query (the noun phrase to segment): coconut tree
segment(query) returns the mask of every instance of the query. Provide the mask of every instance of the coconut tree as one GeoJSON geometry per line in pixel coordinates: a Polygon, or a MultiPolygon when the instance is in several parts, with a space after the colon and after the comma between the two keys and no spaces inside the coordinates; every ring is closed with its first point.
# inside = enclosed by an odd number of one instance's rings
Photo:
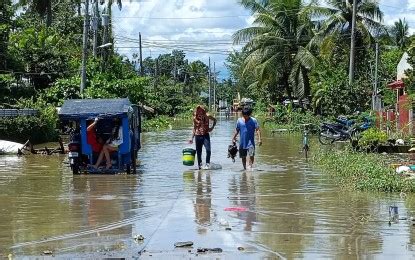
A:
{"type": "Polygon", "coordinates": [[[394,39],[395,43],[399,48],[404,49],[408,46],[409,42],[409,36],[408,38],[409,32],[409,27],[407,22],[404,18],[403,20],[399,19],[399,21],[395,22],[393,27],[391,29],[391,34],[394,39]]]}
{"type": "Polygon", "coordinates": [[[255,70],[257,75],[257,80],[253,85],[264,89],[265,88],[272,92],[278,92],[281,86],[289,97],[293,94],[298,97],[308,96],[309,92],[309,86],[308,73],[314,62],[314,57],[308,47],[308,43],[313,35],[313,30],[314,25],[309,18],[309,14],[300,12],[304,6],[301,0],[269,0],[265,1],[247,0],[243,0],[239,3],[250,11],[254,16],[253,26],[237,31],[234,35],[234,43],[238,44],[245,43],[244,51],[248,53],[244,66],[245,71],[251,71],[255,70]]]}
{"type": "MultiPolygon", "coordinates": [[[[353,13],[353,0],[325,0],[327,6],[317,5],[310,5],[303,11],[312,14],[312,19],[318,20],[319,24],[319,32],[314,36],[313,43],[320,45],[324,45],[323,41],[333,41],[342,42],[345,44],[350,44],[353,13]]],[[[362,47],[364,43],[364,40],[372,40],[374,36],[380,35],[383,31],[387,31],[381,23],[384,14],[381,11],[377,0],[356,0],[357,7],[356,18],[356,47],[362,47]]]]}

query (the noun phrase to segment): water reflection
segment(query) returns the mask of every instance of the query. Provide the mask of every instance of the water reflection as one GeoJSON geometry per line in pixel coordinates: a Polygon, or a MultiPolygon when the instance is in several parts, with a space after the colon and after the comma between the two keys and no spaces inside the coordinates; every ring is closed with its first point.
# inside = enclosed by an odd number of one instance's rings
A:
{"type": "Polygon", "coordinates": [[[207,225],[211,224],[211,199],[212,201],[211,194],[212,191],[211,186],[211,177],[209,172],[205,174],[200,171],[196,171],[197,181],[197,188],[195,204],[194,205],[195,209],[195,213],[196,223],[203,225],[207,225]]]}
{"type": "Polygon", "coordinates": [[[236,217],[244,222],[244,231],[252,231],[254,223],[257,219],[256,208],[256,200],[255,181],[253,173],[244,171],[240,176],[233,176],[230,180],[229,185],[229,189],[230,195],[229,199],[232,205],[237,208],[239,207],[245,211],[236,212],[236,217]]]}
{"type": "Polygon", "coordinates": [[[401,218],[415,216],[415,198],[409,195],[405,200],[396,195],[362,193],[341,191],[324,175],[310,166],[299,152],[301,147],[301,136],[283,134],[272,136],[264,130],[264,146],[258,147],[256,171],[241,171],[242,167],[239,159],[234,164],[226,156],[235,121],[227,121],[222,118],[212,135],[212,161],[221,164],[224,169],[215,171],[197,171],[181,165],[181,151],[185,146],[191,130],[188,124],[179,129],[158,133],[146,133],[143,139],[143,149],[140,153],[141,164],[138,175],[89,175],[73,176],[67,165],[65,157],[56,156],[0,157],[0,258],[10,253],[19,256],[38,257],[43,250],[53,250],[58,256],[69,258],[137,257],[140,250],[146,250],[144,258],[152,256],[158,259],[195,257],[186,250],[175,249],[173,245],[178,241],[192,240],[196,247],[221,247],[225,253],[213,256],[220,258],[254,259],[283,257],[288,259],[297,258],[374,258],[394,256],[401,258],[414,258],[414,231],[411,220],[401,220],[388,226],[388,206],[397,205],[401,218]],[[146,238],[143,242],[135,243],[132,237],[140,233],[146,238]],[[229,207],[240,208],[245,211],[224,211],[229,207]],[[236,250],[240,246],[245,247],[244,251],[236,250]]]}

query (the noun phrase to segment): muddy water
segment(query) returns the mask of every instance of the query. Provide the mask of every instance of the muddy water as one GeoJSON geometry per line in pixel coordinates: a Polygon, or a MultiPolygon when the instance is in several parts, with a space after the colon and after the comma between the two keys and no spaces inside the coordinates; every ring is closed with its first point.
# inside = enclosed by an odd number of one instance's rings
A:
{"type": "Polygon", "coordinates": [[[415,216],[415,199],[410,197],[403,199],[398,194],[392,195],[344,192],[338,189],[319,171],[310,167],[299,152],[301,141],[299,136],[278,135],[274,137],[264,132],[264,145],[258,149],[256,170],[243,172],[240,162],[233,163],[227,157],[227,146],[231,138],[233,123],[222,119],[212,135],[213,162],[222,165],[223,170],[207,171],[197,171],[181,164],[181,151],[191,132],[188,127],[161,133],[147,133],[143,139],[143,148],[140,154],[141,164],[138,175],[118,175],[114,176],[90,175],[72,176],[64,157],[56,156],[0,157],[0,258],[12,255],[18,257],[35,257],[50,249],[55,256],[68,258],[79,257],[101,257],[153,258],[162,259],[195,257],[197,247],[212,248],[219,247],[223,249],[222,253],[198,254],[209,258],[216,257],[229,259],[280,258],[388,258],[395,256],[402,259],[415,257],[414,248],[415,241],[414,228],[410,220],[403,220],[388,225],[388,209],[390,205],[398,206],[401,219],[415,216]],[[194,248],[174,249],[174,242],[194,241],[194,248]],[[144,241],[134,241],[133,237],[140,234],[145,237],[144,241]],[[226,211],[227,207],[243,211],[226,211]]]}

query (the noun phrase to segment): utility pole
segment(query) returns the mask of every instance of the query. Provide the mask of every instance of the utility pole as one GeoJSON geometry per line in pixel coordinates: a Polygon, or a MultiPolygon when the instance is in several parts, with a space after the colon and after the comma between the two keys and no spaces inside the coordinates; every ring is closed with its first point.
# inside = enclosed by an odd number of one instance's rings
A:
{"type": "Polygon", "coordinates": [[[107,39],[107,28],[109,25],[109,15],[107,14],[102,14],[102,18],[103,32],[103,40],[102,44],[106,44],[108,40],[107,39]]]}
{"type": "Polygon", "coordinates": [[[379,45],[378,41],[376,41],[376,45],[375,60],[375,76],[373,92],[372,101],[372,110],[374,111],[378,111],[380,107],[378,103],[379,103],[378,96],[378,71],[379,53],[379,45]]]}
{"type": "Polygon", "coordinates": [[[210,56],[209,58],[209,69],[208,74],[209,90],[209,95],[208,104],[210,110],[211,107],[211,65],[210,56]]]}
{"type": "Polygon", "coordinates": [[[83,39],[83,52],[82,59],[81,74],[81,78],[80,93],[82,94],[85,88],[86,82],[86,71],[87,51],[88,34],[89,24],[89,0],[85,0],[85,13],[84,20],[83,39]]]}
{"type": "Polygon", "coordinates": [[[213,76],[213,105],[215,112],[216,110],[216,74],[215,63],[214,61],[214,66],[212,67],[214,67],[213,71],[214,69],[213,76]]]}
{"type": "MultiPolygon", "coordinates": [[[[102,14],[101,19],[102,17],[103,35],[103,39],[102,43],[103,45],[107,44],[108,40],[107,39],[107,32],[109,24],[109,15],[107,14],[102,14]]],[[[107,56],[107,51],[106,49],[102,49],[101,51],[102,61],[101,67],[101,71],[105,71],[104,70],[106,66],[107,56]]]]}
{"type": "Polygon", "coordinates": [[[155,65],[154,71],[155,69],[154,76],[156,79],[158,75],[158,58],[156,58],[155,61],[154,65],[155,65]]]}
{"type": "Polygon", "coordinates": [[[141,32],[139,32],[139,51],[140,67],[140,75],[143,76],[144,76],[144,70],[142,56],[142,47],[141,36],[141,32]]]}
{"type": "Polygon", "coordinates": [[[99,11],[98,0],[95,0],[94,16],[92,21],[93,23],[93,34],[94,32],[93,39],[93,55],[95,59],[97,56],[98,37],[98,23],[99,11]]]}
{"type": "Polygon", "coordinates": [[[174,54],[173,58],[174,56],[174,69],[173,67],[174,71],[174,85],[176,85],[177,71],[176,57],[174,54]]]}
{"type": "Polygon", "coordinates": [[[355,0],[353,0],[353,9],[352,20],[351,39],[350,59],[349,70],[349,85],[352,86],[354,79],[355,51],[355,35],[356,19],[357,5],[357,1],[355,0]]]}

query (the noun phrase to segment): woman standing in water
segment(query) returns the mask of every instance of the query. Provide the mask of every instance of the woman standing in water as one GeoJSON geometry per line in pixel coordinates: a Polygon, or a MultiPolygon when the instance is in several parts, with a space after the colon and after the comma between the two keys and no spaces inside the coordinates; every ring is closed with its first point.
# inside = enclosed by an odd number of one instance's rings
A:
{"type": "Polygon", "coordinates": [[[209,169],[210,167],[211,148],[210,137],[209,133],[214,129],[217,120],[211,115],[207,114],[206,109],[200,105],[196,107],[194,112],[192,137],[188,142],[192,144],[195,137],[196,140],[196,148],[198,164],[199,169],[202,169],[202,149],[204,145],[206,152],[206,163],[203,169],[209,169]],[[210,127],[210,120],[214,121],[212,127],[210,127]]]}

